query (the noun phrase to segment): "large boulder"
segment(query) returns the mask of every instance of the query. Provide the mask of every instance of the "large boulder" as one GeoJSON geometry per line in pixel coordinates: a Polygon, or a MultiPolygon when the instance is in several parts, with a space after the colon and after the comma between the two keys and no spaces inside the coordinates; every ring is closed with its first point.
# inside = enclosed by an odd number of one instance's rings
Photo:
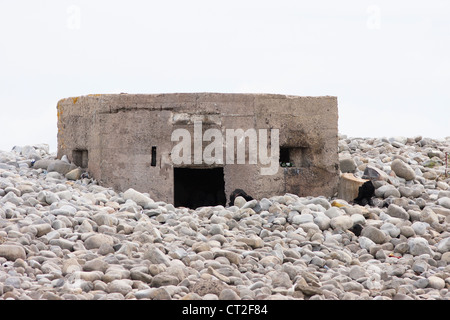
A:
{"type": "Polygon", "coordinates": [[[364,171],[364,173],[362,177],[364,179],[369,179],[373,181],[387,181],[388,179],[388,174],[383,171],[375,167],[368,165],[367,165],[364,171]]]}
{"type": "Polygon", "coordinates": [[[423,254],[427,254],[431,257],[433,257],[433,252],[430,247],[427,240],[421,237],[416,237],[414,238],[409,238],[408,242],[409,248],[409,252],[414,256],[418,256],[423,254]]]}
{"type": "Polygon", "coordinates": [[[438,251],[441,253],[445,253],[450,251],[450,238],[447,237],[447,238],[442,239],[436,246],[438,251]]]}
{"type": "Polygon", "coordinates": [[[344,173],[354,173],[357,167],[355,162],[351,157],[347,157],[347,156],[339,159],[339,163],[341,172],[344,173]]]}
{"type": "Polygon", "coordinates": [[[382,231],[373,226],[367,226],[362,230],[361,235],[362,236],[367,238],[371,240],[375,243],[377,244],[381,244],[385,243],[388,239],[387,235],[382,231]]]}
{"type": "Polygon", "coordinates": [[[4,244],[0,245],[0,257],[3,257],[7,259],[7,260],[14,261],[19,258],[25,260],[26,258],[26,253],[23,247],[19,245],[9,244],[4,244]]]}
{"type": "Polygon", "coordinates": [[[390,204],[388,208],[387,213],[389,216],[402,219],[407,220],[409,219],[409,215],[405,209],[404,208],[392,203],[393,204],[390,204]]]}
{"type": "Polygon", "coordinates": [[[114,240],[111,236],[104,234],[95,234],[85,239],[84,244],[85,248],[89,250],[94,249],[98,249],[103,244],[114,245],[114,240]]]}
{"type": "Polygon", "coordinates": [[[80,168],[76,168],[72,170],[65,174],[66,179],[71,180],[76,180],[80,179],[81,176],[83,172],[84,171],[80,168]]]}
{"type": "Polygon", "coordinates": [[[60,160],[55,160],[49,164],[47,168],[47,171],[50,172],[56,171],[57,172],[63,175],[64,175],[73,170],[77,168],[77,166],[73,164],[70,164],[64,161],[60,160]]]}
{"type": "Polygon", "coordinates": [[[123,194],[123,198],[126,200],[132,200],[137,204],[144,208],[145,209],[156,209],[158,206],[152,199],[141,193],[137,191],[132,188],[127,189],[123,194]]]}
{"type": "Polygon", "coordinates": [[[415,179],[416,175],[413,169],[407,164],[401,160],[399,159],[395,159],[391,164],[391,168],[395,173],[398,177],[404,178],[406,180],[411,180],[415,179]]]}
{"type": "Polygon", "coordinates": [[[352,227],[354,223],[352,219],[349,215],[341,215],[331,219],[330,224],[333,229],[343,230],[344,231],[351,228],[352,227]]]}
{"type": "Polygon", "coordinates": [[[41,159],[36,161],[33,166],[36,169],[42,169],[47,170],[48,166],[55,160],[49,159],[41,159]]]}

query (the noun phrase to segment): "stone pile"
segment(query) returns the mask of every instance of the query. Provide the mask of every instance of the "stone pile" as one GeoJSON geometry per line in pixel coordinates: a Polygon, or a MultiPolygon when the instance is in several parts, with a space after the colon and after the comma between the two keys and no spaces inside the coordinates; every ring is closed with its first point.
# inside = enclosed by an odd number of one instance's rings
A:
{"type": "Polygon", "coordinates": [[[81,170],[64,159],[56,160],[45,145],[16,147],[10,152],[0,152],[0,299],[299,299],[450,299],[450,179],[445,176],[445,152],[450,151],[450,141],[423,138],[355,139],[339,136],[339,151],[342,171],[364,179],[371,179],[376,189],[372,205],[361,206],[338,198],[304,197],[288,194],[248,201],[238,196],[232,207],[203,207],[195,210],[175,207],[132,189],[119,193],[99,185],[93,179],[83,178],[81,170]]]}

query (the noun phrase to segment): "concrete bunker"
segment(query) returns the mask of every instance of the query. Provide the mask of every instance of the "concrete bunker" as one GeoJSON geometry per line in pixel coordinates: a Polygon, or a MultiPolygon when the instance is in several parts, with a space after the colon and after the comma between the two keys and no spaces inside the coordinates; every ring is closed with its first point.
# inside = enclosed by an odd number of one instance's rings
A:
{"type": "MultiPolygon", "coordinates": [[[[58,158],[67,155],[72,162],[85,169],[101,184],[122,191],[131,188],[147,193],[155,200],[193,208],[204,205],[224,205],[234,189],[242,189],[256,199],[291,193],[301,196],[333,196],[337,191],[339,177],[337,111],[337,98],[332,96],[309,97],[269,94],[176,93],[170,94],[101,94],[62,99],[57,103],[58,125],[58,158]],[[195,164],[176,164],[173,160],[173,149],[178,144],[170,139],[175,129],[186,129],[192,136],[192,147],[197,143],[193,125],[198,122],[202,123],[202,133],[211,128],[226,137],[227,129],[244,130],[279,130],[279,157],[277,173],[262,176],[261,169],[266,165],[251,162],[252,158],[248,156],[249,146],[246,147],[245,163],[227,162],[225,145],[223,151],[223,163],[210,164],[202,158],[195,164]]],[[[201,141],[201,153],[205,151],[211,141],[201,141]]],[[[270,139],[268,139],[268,149],[272,148],[270,139]]],[[[194,163],[195,155],[192,150],[191,158],[194,163]]],[[[235,155],[240,151],[235,147],[235,155]]]]}

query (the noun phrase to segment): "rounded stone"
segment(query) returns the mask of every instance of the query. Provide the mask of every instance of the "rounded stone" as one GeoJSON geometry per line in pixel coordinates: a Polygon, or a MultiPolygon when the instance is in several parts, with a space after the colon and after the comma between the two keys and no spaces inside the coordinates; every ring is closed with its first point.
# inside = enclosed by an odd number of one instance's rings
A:
{"type": "Polygon", "coordinates": [[[433,256],[433,252],[430,247],[426,239],[419,237],[415,237],[417,238],[409,238],[408,243],[409,247],[409,251],[412,255],[417,256],[419,256],[423,254],[427,254],[431,256],[432,257],[433,256]]]}
{"type": "Polygon", "coordinates": [[[353,225],[354,223],[351,217],[352,216],[344,215],[340,215],[342,216],[338,216],[331,219],[330,224],[333,229],[346,230],[350,229],[353,225]]]}
{"type": "Polygon", "coordinates": [[[416,175],[413,169],[407,164],[406,163],[399,159],[394,159],[396,160],[392,161],[391,166],[392,170],[396,173],[396,175],[407,180],[411,180],[415,179],[416,175]]]}
{"type": "Polygon", "coordinates": [[[3,257],[11,261],[15,261],[16,259],[20,259],[25,260],[26,258],[26,254],[25,249],[21,246],[17,245],[4,244],[0,245],[0,257],[3,257]]]}
{"type": "Polygon", "coordinates": [[[377,244],[382,244],[386,242],[387,241],[387,237],[385,233],[382,231],[372,226],[367,226],[362,230],[361,235],[368,238],[377,244]]]}
{"type": "Polygon", "coordinates": [[[246,203],[247,201],[241,196],[237,196],[239,197],[236,197],[234,201],[234,205],[238,207],[238,208],[242,208],[246,203]]]}
{"type": "Polygon", "coordinates": [[[361,278],[365,276],[366,276],[366,270],[362,267],[357,265],[350,267],[349,274],[350,278],[351,278],[354,280],[360,279],[361,278]]]}
{"type": "Polygon", "coordinates": [[[428,282],[428,287],[436,289],[444,289],[445,287],[445,280],[439,277],[435,276],[432,276],[428,277],[429,284],[428,282]]]}
{"type": "Polygon", "coordinates": [[[222,290],[219,296],[219,300],[241,300],[237,293],[234,290],[226,288],[222,290]]]}
{"type": "Polygon", "coordinates": [[[406,210],[399,206],[395,204],[390,204],[387,211],[387,214],[392,217],[399,218],[406,220],[410,219],[409,218],[409,214],[406,211],[406,210]]]}
{"type": "Polygon", "coordinates": [[[108,284],[107,291],[108,289],[108,293],[119,293],[125,296],[127,294],[132,291],[132,280],[121,279],[119,280],[114,280],[108,284]]]}
{"type": "Polygon", "coordinates": [[[417,273],[420,274],[428,270],[428,264],[426,261],[422,260],[418,260],[414,262],[412,266],[412,270],[417,273]]]}
{"type": "Polygon", "coordinates": [[[96,234],[91,236],[84,241],[84,245],[88,250],[92,249],[96,249],[100,248],[101,245],[104,244],[114,245],[114,241],[112,237],[104,234],[96,234]]]}

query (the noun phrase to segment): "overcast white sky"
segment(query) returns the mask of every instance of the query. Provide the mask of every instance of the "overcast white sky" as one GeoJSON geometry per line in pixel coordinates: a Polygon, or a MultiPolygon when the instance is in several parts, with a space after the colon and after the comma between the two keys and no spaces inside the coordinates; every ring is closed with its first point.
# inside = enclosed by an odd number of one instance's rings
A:
{"type": "Polygon", "coordinates": [[[412,136],[420,134],[427,137],[442,138],[450,134],[450,0],[408,1],[322,0],[316,1],[249,1],[241,0],[213,1],[146,1],[130,0],[124,1],[0,0],[0,150],[9,150],[15,145],[48,143],[52,151],[56,151],[56,104],[60,98],[95,93],[243,92],[248,93],[276,93],[313,96],[333,95],[338,97],[339,113],[339,131],[352,137],[412,136]]]}

